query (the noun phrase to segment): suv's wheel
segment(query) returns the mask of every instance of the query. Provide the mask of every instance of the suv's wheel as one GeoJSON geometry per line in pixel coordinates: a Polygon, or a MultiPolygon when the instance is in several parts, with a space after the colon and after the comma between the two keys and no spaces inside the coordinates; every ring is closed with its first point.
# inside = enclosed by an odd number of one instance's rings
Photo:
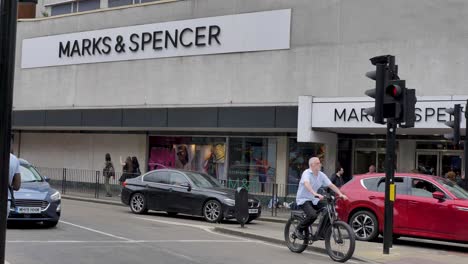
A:
{"type": "Polygon", "coordinates": [[[145,196],[141,193],[136,193],[132,195],[130,199],[130,208],[133,213],[139,214],[143,214],[147,212],[148,211],[145,196]]]}
{"type": "Polygon", "coordinates": [[[357,212],[353,214],[349,221],[349,224],[353,230],[356,236],[356,239],[363,241],[372,241],[377,237],[379,233],[378,226],[378,222],[376,216],[372,212],[363,210],[357,212]]]}
{"type": "Polygon", "coordinates": [[[216,200],[208,200],[203,207],[203,215],[206,220],[207,221],[212,223],[219,222],[223,219],[223,215],[222,208],[221,204],[216,200]]]}

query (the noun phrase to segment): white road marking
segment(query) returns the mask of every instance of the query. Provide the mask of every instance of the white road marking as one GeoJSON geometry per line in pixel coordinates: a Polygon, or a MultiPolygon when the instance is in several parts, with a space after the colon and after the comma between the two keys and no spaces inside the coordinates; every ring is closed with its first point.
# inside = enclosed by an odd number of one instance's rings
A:
{"type": "Polygon", "coordinates": [[[256,243],[253,241],[248,241],[216,240],[141,240],[119,241],[112,240],[100,241],[90,241],[68,240],[57,240],[43,241],[33,240],[29,241],[25,240],[14,240],[10,241],[7,241],[7,243],[35,243],[39,244],[62,243],[93,243],[100,244],[111,243],[126,244],[149,243],[256,243]]]}
{"type": "Polygon", "coordinates": [[[108,233],[104,232],[94,229],[86,227],[79,225],[64,221],[60,220],[60,222],[66,224],[76,227],[93,232],[104,235],[115,238],[128,241],[132,241],[134,240],[130,239],[118,236],[108,233]]]}
{"type": "MultiPolygon", "coordinates": [[[[177,222],[173,222],[161,220],[147,218],[141,217],[136,217],[137,219],[149,221],[162,223],[172,225],[185,226],[189,227],[198,228],[213,234],[239,239],[244,241],[245,242],[250,242],[257,243],[269,246],[283,249],[287,249],[287,247],[286,246],[282,246],[275,244],[266,242],[259,240],[254,240],[242,238],[238,236],[232,235],[223,234],[213,231],[214,227],[184,223],[177,222]]],[[[328,258],[329,256],[326,254],[308,251],[304,251],[303,253],[306,254],[315,255],[328,258]]],[[[346,262],[353,263],[359,263],[353,260],[349,260],[346,262]]]]}
{"type": "Polygon", "coordinates": [[[247,241],[251,241],[250,239],[242,238],[238,236],[225,234],[222,234],[218,232],[213,231],[214,227],[201,225],[189,224],[187,223],[173,222],[161,220],[147,218],[141,217],[135,217],[138,219],[148,221],[155,222],[172,225],[183,226],[189,227],[202,229],[202,230],[215,235],[233,238],[238,240],[247,241]]]}

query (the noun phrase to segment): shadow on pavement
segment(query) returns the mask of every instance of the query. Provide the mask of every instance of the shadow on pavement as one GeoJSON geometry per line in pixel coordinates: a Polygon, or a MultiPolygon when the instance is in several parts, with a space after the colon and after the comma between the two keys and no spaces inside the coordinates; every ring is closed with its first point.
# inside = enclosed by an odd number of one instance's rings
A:
{"type": "Polygon", "coordinates": [[[48,227],[42,224],[42,222],[22,221],[8,221],[7,226],[8,229],[13,229],[11,230],[17,229],[15,230],[26,229],[43,229],[47,230],[51,229],[55,229],[55,227],[48,227]]]}
{"type": "MultiPolygon", "coordinates": [[[[169,219],[174,219],[191,220],[196,221],[200,223],[208,223],[203,217],[190,215],[178,214],[175,216],[169,216],[167,213],[163,212],[159,212],[151,211],[146,214],[148,216],[154,216],[161,217],[169,219]]],[[[221,224],[230,225],[228,226],[241,225],[235,219],[232,219],[228,220],[224,220],[219,223],[221,224]]],[[[255,220],[250,223],[245,225],[256,225],[255,220]]],[[[131,212],[128,213],[132,214],[131,212]]]]}

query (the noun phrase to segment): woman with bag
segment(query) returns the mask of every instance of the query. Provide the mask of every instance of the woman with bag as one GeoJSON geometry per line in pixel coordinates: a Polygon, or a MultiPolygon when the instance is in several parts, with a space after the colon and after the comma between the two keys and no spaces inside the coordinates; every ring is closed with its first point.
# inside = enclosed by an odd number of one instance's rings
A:
{"type": "Polygon", "coordinates": [[[113,164],[111,160],[111,157],[109,153],[108,152],[105,156],[105,166],[103,170],[103,174],[105,182],[106,196],[107,197],[112,197],[110,185],[110,180],[111,176],[114,180],[115,178],[115,170],[113,164]]]}

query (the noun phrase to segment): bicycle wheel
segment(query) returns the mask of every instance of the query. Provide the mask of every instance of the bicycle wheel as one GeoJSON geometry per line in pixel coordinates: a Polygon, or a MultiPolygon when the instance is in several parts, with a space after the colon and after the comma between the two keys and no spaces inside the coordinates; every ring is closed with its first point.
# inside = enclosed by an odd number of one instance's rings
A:
{"type": "Polygon", "coordinates": [[[340,221],[335,221],[327,230],[325,237],[325,246],[328,254],[332,260],[339,262],[344,262],[350,259],[354,253],[355,247],[355,237],[353,232],[350,226],[344,222],[340,221]]]}
{"type": "Polygon", "coordinates": [[[300,220],[296,218],[290,218],[286,224],[284,232],[285,241],[287,246],[292,252],[299,253],[303,252],[307,247],[308,246],[308,242],[309,232],[310,231],[306,230],[305,235],[305,239],[301,240],[297,238],[295,233],[296,229],[300,222],[300,220]]]}

